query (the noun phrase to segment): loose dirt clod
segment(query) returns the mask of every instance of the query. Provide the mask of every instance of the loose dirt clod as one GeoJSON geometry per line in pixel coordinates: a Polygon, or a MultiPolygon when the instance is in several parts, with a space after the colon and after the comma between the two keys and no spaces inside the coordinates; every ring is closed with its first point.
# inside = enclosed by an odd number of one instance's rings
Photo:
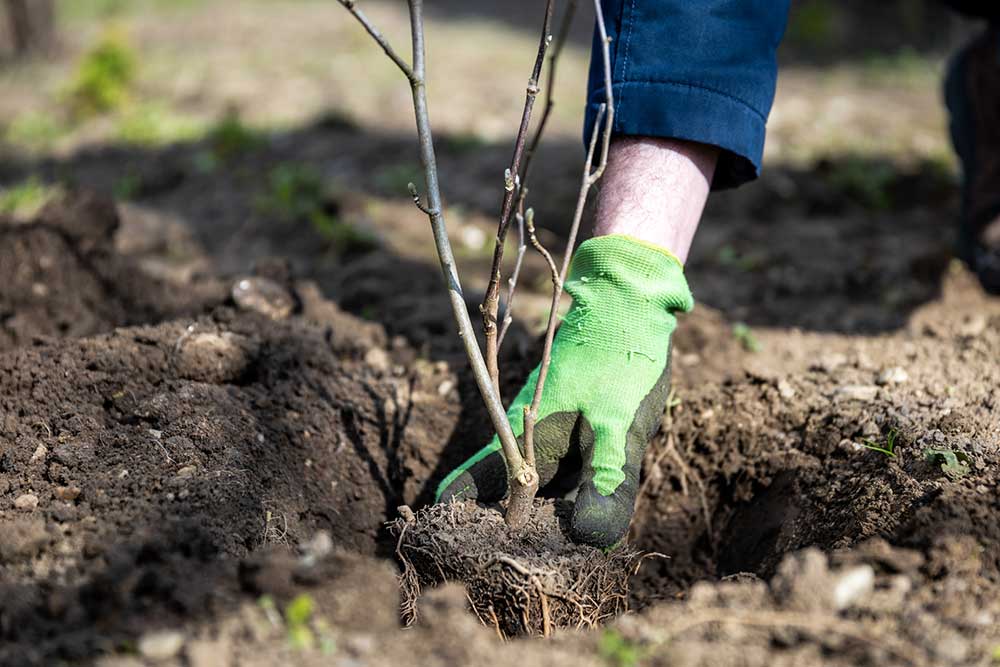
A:
{"type": "Polygon", "coordinates": [[[422,510],[411,519],[401,518],[390,524],[390,531],[398,538],[397,555],[404,567],[400,579],[403,593],[402,608],[404,622],[411,625],[417,618],[421,587],[457,580],[466,584],[468,598],[480,620],[504,637],[527,634],[549,636],[555,628],[585,628],[595,626],[628,610],[628,581],[644,558],[641,553],[625,545],[606,552],[570,542],[567,536],[568,504],[535,500],[535,510],[527,526],[515,531],[509,528],[498,510],[479,507],[472,501],[435,505],[422,510]]]}

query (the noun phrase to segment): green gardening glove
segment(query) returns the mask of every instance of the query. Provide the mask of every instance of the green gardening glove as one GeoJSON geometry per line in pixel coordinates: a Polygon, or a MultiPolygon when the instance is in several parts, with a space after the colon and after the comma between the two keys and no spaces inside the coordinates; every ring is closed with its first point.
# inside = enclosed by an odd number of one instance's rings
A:
{"type": "MultiPolygon", "coordinates": [[[[571,524],[571,537],[575,541],[603,548],[616,544],[625,536],[633,513],[644,451],[658,424],[668,397],[670,378],[670,338],[676,326],[675,311],[689,311],[694,304],[679,261],[667,251],[623,235],[595,237],[581,244],[574,258],[565,288],[574,301],[555,337],[550,368],[544,389],[535,430],[536,460],[541,486],[554,480],[566,455],[578,453],[582,468],[571,524]]],[[[473,499],[495,503],[507,494],[507,475],[499,439],[495,438],[442,481],[437,492],[438,501],[473,499]]],[[[507,412],[514,433],[523,448],[523,407],[531,403],[538,374],[536,367],[507,412]]]]}

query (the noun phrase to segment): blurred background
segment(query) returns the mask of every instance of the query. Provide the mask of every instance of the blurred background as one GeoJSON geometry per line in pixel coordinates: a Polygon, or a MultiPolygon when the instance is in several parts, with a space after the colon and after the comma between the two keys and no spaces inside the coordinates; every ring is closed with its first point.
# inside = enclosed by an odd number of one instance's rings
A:
{"type": "MultiPolygon", "coordinates": [[[[0,212],[10,225],[30,219],[49,198],[70,187],[97,188],[122,202],[121,249],[163,275],[243,270],[265,257],[283,255],[341,305],[443,355],[454,345],[426,221],[408,199],[406,182],[420,183],[408,86],[350,15],[334,0],[8,0],[0,36],[0,212]]],[[[874,333],[901,327],[913,309],[939,295],[944,276],[962,270],[949,258],[957,205],[957,165],[948,141],[940,84],[948,54],[977,31],[975,25],[931,1],[796,0],[783,46],[777,98],[769,124],[764,177],[753,185],[712,197],[688,267],[695,295],[711,314],[745,327],[735,336],[747,347],[746,331],[797,328],[819,332],[874,333]]],[[[428,0],[429,94],[449,219],[470,301],[476,302],[485,284],[502,185],[537,40],[543,3],[532,1],[428,0]]],[[[582,159],[580,130],[593,15],[581,7],[560,64],[552,117],[532,192],[544,241],[558,249],[572,210],[582,159]]],[[[519,313],[521,351],[538,331],[546,308],[546,270],[529,252],[519,313]]],[[[407,9],[402,1],[365,0],[364,9],[401,51],[408,51],[407,9]]]]}

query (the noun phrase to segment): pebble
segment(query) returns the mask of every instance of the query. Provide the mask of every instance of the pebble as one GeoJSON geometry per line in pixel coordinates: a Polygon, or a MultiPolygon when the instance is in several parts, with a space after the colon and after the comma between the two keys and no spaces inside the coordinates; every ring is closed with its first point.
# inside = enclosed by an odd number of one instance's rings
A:
{"type": "Polygon", "coordinates": [[[138,645],[139,652],[144,658],[156,662],[166,661],[176,657],[183,647],[185,639],[182,633],[175,631],[155,631],[144,634],[139,640],[138,645]]]}
{"type": "Polygon", "coordinates": [[[75,500],[81,495],[81,489],[76,486],[58,486],[54,492],[55,496],[61,500],[70,502],[75,500]]]}
{"type": "Polygon", "coordinates": [[[781,397],[787,400],[793,398],[796,394],[795,389],[786,380],[782,379],[777,384],[777,389],[781,397]]]}
{"type": "Polygon", "coordinates": [[[844,385],[836,390],[834,397],[847,400],[855,400],[867,402],[873,401],[878,394],[879,388],[873,385],[844,385]]]}
{"type": "Polygon", "coordinates": [[[189,664],[193,667],[224,667],[230,663],[231,647],[228,638],[220,638],[216,640],[203,639],[190,642],[186,651],[189,664]]]}
{"type": "Polygon", "coordinates": [[[365,355],[364,360],[366,364],[381,372],[387,372],[390,368],[391,364],[391,360],[388,353],[380,347],[372,347],[365,355]]]}
{"type": "Polygon", "coordinates": [[[871,594],[874,589],[875,579],[875,573],[871,565],[859,565],[859,566],[851,568],[839,575],[834,585],[832,593],[834,606],[838,611],[850,608],[871,594]]]}
{"type": "Polygon", "coordinates": [[[179,469],[176,474],[176,478],[187,478],[191,477],[195,475],[197,471],[197,467],[193,465],[188,465],[179,469]]]}
{"type": "Polygon", "coordinates": [[[846,364],[848,360],[846,355],[839,353],[829,353],[822,356],[818,361],[810,366],[810,370],[818,370],[829,373],[846,364]]]}
{"type": "Polygon", "coordinates": [[[303,555],[302,560],[304,564],[311,566],[332,552],[334,548],[334,544],[329,532],[321,530],[316,533],[312,539],[300,545],[301,550],[303,555]]]}
{"type": "Polygon", "coordinates": [[[987,319],[984,315],[979,314],[966,317],[960,325],[958,331],[960,335],[973,338],[978,336],[983,333],[987,326],[987,319]]]}
{"type": "Polygon", "coordinates": [[[33,464],[44,460],[48,453],[48,448],[44,444],[40,444],[36,449],[28,461],[33,464]]]}
{"type": "Polygon", "coordinates": [[[903,384],[909,380],[909,375],[905,369],[899,366],[895,366],[884,370],[879,374],[876,381],[878,385],[884,385],[903,384]]]}
{"type": "Polygon", "coordinates": [[[230,332],[205,332],[203,333],[187,333],[178,342],[176,348],[175,367],[181,377],[196,381],[221,384],[234,381],[243,375],[253,362],[259,349],[259,344],[250,338],[230,332]]]}
{"type": "Polygon", "coordinates": [[[29,493],[21,495],[15,499],[14,504],[16,509],[24,511],[31,511],[37,508],[39,501],[38,496],[29,493]]]}
{"type": "Polygon", "coordinates": [[[276,282],[267,278],[259,277],[247,277],[237,281],[232,288],[231,293],[233,300],[240,309],[257,312],[275,320],[285,319],[291,314],[295,306],[295,301],[286,289],[276,282]]]}

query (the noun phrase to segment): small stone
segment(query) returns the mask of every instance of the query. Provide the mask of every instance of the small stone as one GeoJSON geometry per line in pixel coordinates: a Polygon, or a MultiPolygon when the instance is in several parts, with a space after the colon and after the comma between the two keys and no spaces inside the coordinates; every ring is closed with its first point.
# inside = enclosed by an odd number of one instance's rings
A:
{"type": "Polygon", "coordinates": [[[39,499],[37,495],[29,493],[18,496],[13,503],[16,509],[24,511],[32,511],[38,507],[39,499]]]}
{"type": "Polygon", "coordinates": [[[160,662],[166,661],[176,657],[183,647],[185,639],[182,633],[175,631],[155,631],[144,634],[139,640],[138,648],[141,655],[149,661],[160,662]]]}
{"type": "Polygon", "coordinates": [[[249,277],[238,280],[234,285],[231,291],[232,299],[240,309],[257,312],[275,320],[285,319],[294,311],[295,301],[288,291],[278,283],[270,279],[262,277],[249,277]]]}
{"type": "Polygon", "coordinates": [[[178,478],[189,478],[195,475],[197,471],[197,466],[192,465],[188,465],[181,468],[177,471],[176,476],[178,478]]]}
{"type": "Polygon", "coordinates": [[[192,333],[188,332],[181,337],[176,346],[175,367],[180,377],[196,381],[220,384],[236,381],[246,373],[253,363],[259,350],[259,344],[248,337],[230,332],[214,332],[192,333]]]}
{"type": "Polygon", "coordinates": [[[334,548],[334,544],[329,532],[320,529],[311,540],[300,545],[300,548],[303,554],[302,559],[303,563],[309,566],[313,565],[319,560],[330,554],[334,548]]]}
{"type": "Polygon", "coordinates": [[[680,355],[678,360],[682,366],[693,366],[698,365],[701,361],[701,357],[696,353],[687,353],[680,355]]]}
{"type": "Polygon", "coordinates": [[[898,365],[884,370],[879,374],[876,381],[878,385],[888,385],[903,384],[909,380],[909,376],[906,370],[898,365]]]}
{"type": "Polygon", "coordinates": [[[860,565],[840,574],[834,584],[833,591],[833,602],[836,610],[843,610],[852,607],[871,594],[874,589],[875,575],[873,568],[869,565],[860,565]]]}
{"type": "Polygon", "coordinates": [[[48,448],[44,444],[40,444],[35,450],[29,460],[32,464],[44,461],[48,453],[48,448]]]}
{"type": "Polygon", "coordinates": [[[785,380],[783,379],[778,381],[777,385],[777,389],[781,397],[787,400],[792,399],[796,393],[795,389],[785,380]]]}
{"type": "Polygon", "coordinates": [[[817,370],[829,373],[844,365],[848,362],[847,356],[841,353],[829,353],[824,355],[816,362],[810,366],[810,370],[817,370]]]}
{"type": "Polygon", "coordinates": [[[450,380],[446,380],[441,382],[437,389],[438,394],[443,397],[445,397],[454,389],[455,385],[454,381],[450,380]]]}
{"type": "Polygon", "coordinates": [[[856,400],[866,402],[870,402],[874,400],[878,394],[879,388],[873,385],[844,385],[836,390],[835,397],[839,399],[850,400],[856,400]]]}
{"type": "Polygon", "coordinates": [[[62,486],[56,487],[54,493],[57,498],[69,502],[75,501],[81,495],[81,490],[79,487],[70,485],[71,486],[62,486]]]}
{"type": "Polygon", "coordinates": [[[191,667],[225,667],[230,664],[231,648],[231,642],[226,636],[213,640],[203,639],[190,642],[186,650],[188,661],[191,667]]]}
{"type": "Polygon", "coordinates": [[[391,360],[387,352],[381,348],[377,347],[372,347],[365,355],[364,360],[366,364],[381,372],[387,372],[390,368],[391,364],[391,360]]]}
{"type": "Polygon", "coordinates": [[[973,338],[978,337],[987,328],[987,318],[981,314],[976,314],[965,317],[958,328],[958,333],[962,336],[973,338]]]}

